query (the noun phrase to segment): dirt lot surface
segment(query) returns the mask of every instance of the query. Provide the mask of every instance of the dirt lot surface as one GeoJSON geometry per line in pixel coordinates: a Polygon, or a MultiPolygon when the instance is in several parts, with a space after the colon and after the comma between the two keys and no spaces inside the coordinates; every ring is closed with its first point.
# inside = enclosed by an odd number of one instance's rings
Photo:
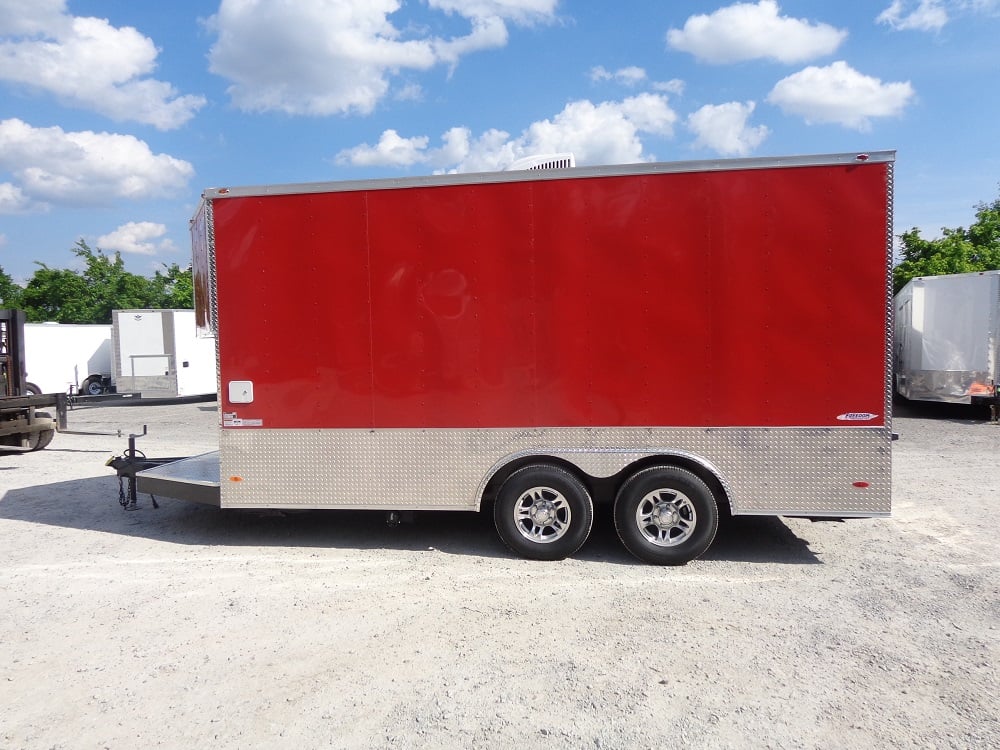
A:
{"type": "Polygon", "coordinates": [[[515,559],[499,543],[488,518],[460,513],[418,515],[415,523],[389,529],[382,513],[222,511],[169,499],[126,513],[118,505],[118,481],[103,461],[125,448],[125,433],[151,429],[138,443],[150,456],[189,455],[216,447],[215,402],[72,410],[69,429],[42,452],[0,456],[0,748],[313,748],[707,748],[1000,748],[1000,625],[998,428],[957,409],[899,409],[895,422],[893,518],[824,524],[792,519],[736,519],[704,558],[678,569],[637,564],[619,545],[607,513],[599,514],[591,541],[571,560],[551,564],[515,559]]]}

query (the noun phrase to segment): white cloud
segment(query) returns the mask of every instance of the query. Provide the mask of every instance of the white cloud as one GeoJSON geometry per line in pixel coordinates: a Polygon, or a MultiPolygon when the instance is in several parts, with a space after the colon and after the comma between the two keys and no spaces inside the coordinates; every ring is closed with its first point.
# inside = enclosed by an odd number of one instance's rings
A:
{"type": "Polygon", "coordinates": [[[669,106],[667,97],[659,95],[646,93],[625,99],[620,103],[604,102],[595,109],[603,120],[624,121],[632,125],[639,131],[664,136],[673,136],[673,127],[677,120],[677,115],[669,106]]]}
{"type": "Polygon", "coordinates": [[[18,119],[0,120],[0,172],[9,172],[13,178],[6,191],[0,190],[0,205],[5,193],[15,200],[20,196],[23,210],[48,207],[53,204],[78,205],[108,204],[117,199],[141,199],[162,197],[183,188],[195,172],[191,164],[165,154],[154,154],[146,143],[132,136],[88,131],[67,132],[58,127],[36,128],[18,119]]]}
{"type": "Polygon", "coordinates": [[[659,82],[655,82],[652,84],[652,88],[657,91],[674,94],[679,96],[683,94],[686,86],[685,82],[683,80],[674,78],[667,81],[659,82]]]}
{"type": "MultiPolygon", "coordinates": [[[[602,66],[595,66],[589,72],[589,76],[592,82],[598,83],[607,82],[612,82],[629,87],[635,87],[647,83],[648,77],[646,70],[637,66],[627,66],[611,72],[602,66]]],[[[662,82],[654,81],[648,82],[649,87],[656,91],[679,95],[683,94],[685,84],[683,80],[677,79],[662,82]]]]}
{"type": "Polygon", "coordinates": [[[68,105],[92,110],[118,121],[138,121],[166,131],[184,125],[206,102],[201,96],[180,96],[171,84],[148,77],[155,68],[158,52],[152,40],[130,27],[115,28],[105,19],[66,15],[64,2],[0,0],[0,80],[51,93],[68,105]]]}
{"type": "Polygon", "coordinates": [[[119,227],[110,233],[99,237],[96,242],[97,246],[106,251],[118,251],[123,253],[145,255],[155,255],[159,252],[172,252],[177,248],[170,239],[164,237],[168,229],[164,224],[149,222],[129,222],[119,227]]]}
{"type": "Polygon", "coordinates": [[[1000,11],[1000,0],[894,0],[875,18],[876,22],[886,24],[894,30],[911,30],[931,32],[938,32],[954,18],[972,15],[996,16],[1000,11]]]}
{"type": "Polygon", "coordinates": [[[896,30],[907,30],[938,31],[946,25],[949,19],[947,11],[941,0],[919,0],[915,8],[913,3],[906,0],[895,0],[876,18],[877,22],[886,24],[896,30]]]}
{"type": "Polygon", "coordinates": [[[958,9],[971,11],[977,13],[994,14],[1000,12],[1000,0],[959,0],[956,4],[958,9]]]}
{"type": "Polygon", "coordinates": [[[426,136],[402,138],[394,128],[383,132],[375,147],[364,144],[347,150],[338,155],[337,160],[343,163],[349,163],[355,166],[409,166],[424,160],[429,140],[426,136]]]}
{"type": "Polygon", "coordinates": [[[558,0],[426,0],[429,7],[470,18],[505,18],[522,25],[529,25],[536,22],[552,20],[558,0]]]}
{"type": "Polygon", "coordinates": [[[757,4],[739,3],[722,8],[709,15],[702,14],[689,17],[682,29],[670,29],[667,34],[668,45],[675,49],[690,53],[703,62],[719,64],[764,58],[786,63],[802,62],[833,53],[847,36],[847,31],[822,23],[816,23],[779,15],[780,9],[776,0],[761,0],[757,4]]]}
{"type": "Polygon", "coordinates": [[[635,66],[629,66],[613,72],[606,69],[602,66],[596,66],[590,70],[590,79],[595,82],[613,81],[619,84],[629,86],[634,86],[638,85],[646,80],[647,76],[646,72],[643,68],[635,66]]]}
{"type": "Polygon", "coordinates": [[[441,147],[431,148],[427,136],[403,138],[394,130],[385,131],[375,146],[365,144],[342,151],[336,157],[337,163],[354,165],[405,167],[421,164],[442,171],[469,172],[502,169],[520,157],[542,153],[573,152],[579,165],[639,162],[653,158],[645,151],[640,135],[644,133],[668,137],[672,136],[677,117],[664,95],[645,93],[616,102],[593,103],[587,100],[572,102],[553,118],[533,123],[516,138],[504,131],[492,129],[475,138],[467,128],[454,127],[443,135],[441,147]]]}
{"type": "Polygon", "coordinates": [[[0,35],[29,35],[40,34],[65,25],[67,19],[66,12],[66,0],[0,0],[0,35]]]}
{"type": "Polygon", "coordinates": [[[755,108],[755,102],[749,101],[745,103],[733,102],[716,105],[705,105],[687,117],[687,125],[697,136],[695,145],[709,148],[723,155],[748,155],[764,141],[770,132],[766,126],[750,127],[748,121],[755,108]]]}
{"type": "Polygon", "coordinates": [[[414,83],[404,85],[395,91],[394,98],[399,101],[420,101],[424,99],[424,92],[422,87],[418,84],[414,83]]]}
{"type": "Polygon", "coordinates": [[[864,75],[841,60],[825,67],[812,66],[779,81],[768,95],[767,100],[781,108],[784,112],[801,116],[810,124],[821,123],[836,123],[856,130],[867,131],[870,127],[870,118],[899,116],[916,93],[909,82],[884,83],[879,79],[864,75]]]}
{"type": "Polygon", "coordinates": [[[0,183],[0,215],[11,215],[27,213],[38,207],[34,206],[31,201],[18,186],[8,182],[0,183]]]}
{"type": "Polygon", "coordinates": [[[209,54],[211,71],[230,81],[229,94],[235,105],[246,111],[279,111],[291,114],[322,115],[350,113],[369,114],[390,91],[393,78],[403,71],[424,71],[440,64],[455,65],[462,56],[481,50],[503,47],[508,41],[507,23],[527,24],[554,19],[555,0],[427,0],[428,9],[461,16],[471,24],[469,34],[447,40],[412,32],[413,23],[405,34],[389,19],[401,6],[400,0],[297,0],[293,3],[276,0],[222,0],[219,10],[207,23],[218,37],[209,54]]]}

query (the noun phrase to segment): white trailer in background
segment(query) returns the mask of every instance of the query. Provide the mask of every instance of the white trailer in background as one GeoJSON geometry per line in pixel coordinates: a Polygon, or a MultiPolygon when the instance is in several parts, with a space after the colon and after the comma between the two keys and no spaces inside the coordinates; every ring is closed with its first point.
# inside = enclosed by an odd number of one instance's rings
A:
{"type": "Polygon", "coordinates": [[[217,389],[215,338],[202,338],[197,335],[194,310],[158,309],[113,310],[112,338],[113,350],[112,360],[114,385],[118,393],[137,392],[144,398],[170,398],[216,394],[217,389]]]}
{"type": "Polygon", "coordinates": [[[40,393],[58,393],[96,395],[105,392],[110,386],[112,370],[111,363],[111,325],[94,324],[29,323],[24,325],[24,339],[25,359],[28,382],[38,387],[40,393]]]}
{"type": "Polygon", "coordinates": [[[941,276],[919,277],[910,281],[894,298],[895,322],[895,387],[898,394],[908,399],[954,403],[996,403],[1000,354],[1000,270],[941,276]]]}

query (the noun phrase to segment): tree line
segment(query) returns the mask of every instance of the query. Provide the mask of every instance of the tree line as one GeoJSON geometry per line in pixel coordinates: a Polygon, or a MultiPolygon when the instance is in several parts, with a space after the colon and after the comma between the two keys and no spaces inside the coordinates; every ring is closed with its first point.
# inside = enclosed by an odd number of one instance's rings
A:
{"type": "MultiPolygon", "coordinates": [[[[82,238],[71,251],[83,262],[83,270],[57,269],[41,263],[25,287],[19,287],[0,266],[0,307],[24,309],[30,322],[52,321],[64,323],[110,323],[113,309],[160,308],[193,308],[193,281],[190,267],[183,269],[174,263],[148,277],[126,272],[119,252],[109,256],[99,248],[91,249],[82,238]]],[[[898,292],[913,277],[973,272],[1000,269],[1000,198],[976,206],[975,221],[967,228],[944,228],[941,238],[926,240],[915,227],[900,235],[900,261],[893,269],[893,292],[898,292]]]]}
{"type": "Polygon", "coordinates": [[[916,277],[975,272],[1000,269],[1000,197],[989,203],[982,203],[976,206],[975,221],[967,228],[943,228],[941,237],[930,241],[922,238],[918,229],[912,229],[900,235],[900,262],[893,268],[893,289],[896,294],[910,280],[916,277]]]}
{"type": "Polygon", "coordinates": [[[184,309],[193,307],[193,285],[191,268],[183,269],[177,264],[164,265],[164,271],[157,270],[151,278],[126,271],[120,253],[109,255],[98,248],[93,250],[82,238],[71,251],[84,263],[82,270],[52,268],[42,262],[35,262],[39,267],[24,287],[18,286],[0,266],[0,307],[24,309],[28,322],[91,323],[108,324],[112,323],[112,309],[184,309]]]}

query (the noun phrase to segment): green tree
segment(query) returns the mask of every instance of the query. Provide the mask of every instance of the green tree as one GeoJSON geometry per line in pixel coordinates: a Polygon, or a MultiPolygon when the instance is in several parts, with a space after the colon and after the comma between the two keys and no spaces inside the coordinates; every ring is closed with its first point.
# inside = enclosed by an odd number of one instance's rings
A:
{"type": "Polygon", "coordinates": [[[126,271],[120,252],[108,257],[100,248],[93,250],[81,239],[73,251],[75,255],[83,260],[85,265],[82,275],[87,283],[89,294],[88,316],[98,323],[110,323],[112,319],[112,310],[149,307],[154,297],[152,282],[147,278],[126,271]]]}
{"type": "Polygon", "coordinates": [[[21,295],[20,305],[26,312],[29,321],[53,321],[65,323],[111,323],[113,309],[180,307],[192,308],[190,270],[184,271],[174,264],[166,268],[166,273],[156,272],[152,279],[126,271],[120,253],[109,255],[98,248],[92,250],[82,238],[71,251],[83,262],[83,270],[54,269],[41,262],[21,295]]]}
{"type": "Polygon", "coordinates": [[[902,260],[893,270],[894,293],[898,292],[910,280],[916,277],[973,272],[1000,269],[1000,197],[989,203],[981,203],[976,208],[976,220],[969,228],[943,229],[943,237],[932,240],[921,238],[919,230],[915,228],[900,235],[902,260]]]}
{"type": "Polygon", "coordinates": [[[22,288],[16,284],[0,265],[0,308],[20,308],[21,302],[22,288]]]}
{"type": "Polygon", "coordinates": [[[157,303],[154,307],[167,309],[174,308],[184,309],[193,307],[193,277],[191,265],[182,270],[179,265],[175,263],[168,266],[164,264],[165,272],[156,271],[152,280],[153,287],[157,303]]]}
{"type": "Polygon", "coordinates": [[[35,272],[21,296],[21,307],[25,310],[28,320],[32,322],[52,321],[66,323],[96,322],[89,319],[88,291],[85,279],[76,272],[65,269],[53,269],[39,262],[40,268],[35,272]]]}

